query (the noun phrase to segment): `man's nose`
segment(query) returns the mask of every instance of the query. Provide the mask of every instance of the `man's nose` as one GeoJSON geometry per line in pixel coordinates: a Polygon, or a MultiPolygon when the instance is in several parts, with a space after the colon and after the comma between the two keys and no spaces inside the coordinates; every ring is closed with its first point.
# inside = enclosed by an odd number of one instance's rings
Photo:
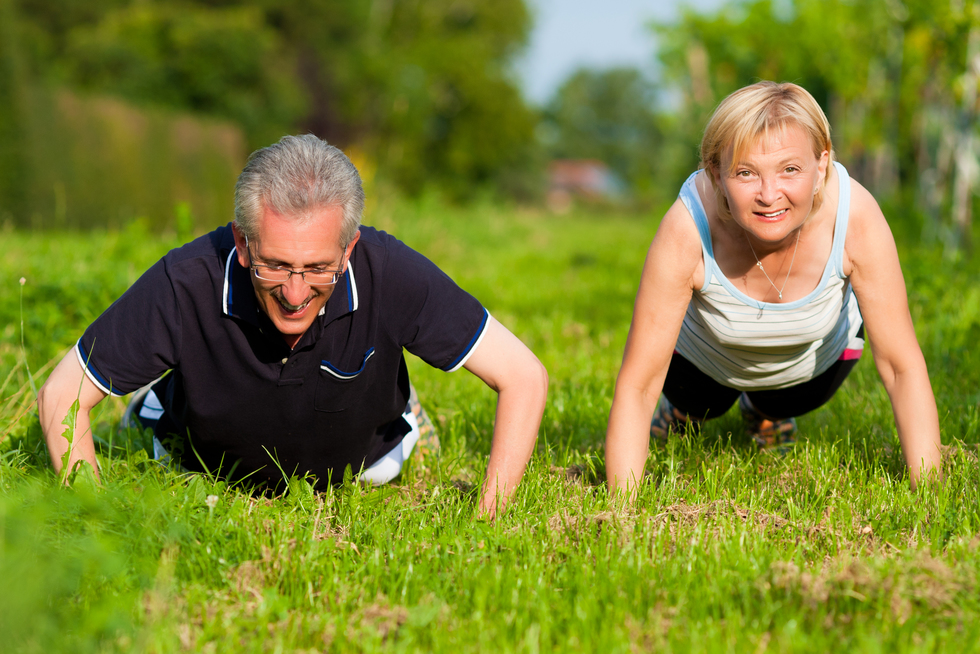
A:
{"type": "Polygon", "coordinates": [[[294,273],[289,278],[282,286],[282,292],[285,299],[290,303],[296,305],[300,304],[308,298],[309,290],[309,286],[303,278],[302,274],[294,273]]]}

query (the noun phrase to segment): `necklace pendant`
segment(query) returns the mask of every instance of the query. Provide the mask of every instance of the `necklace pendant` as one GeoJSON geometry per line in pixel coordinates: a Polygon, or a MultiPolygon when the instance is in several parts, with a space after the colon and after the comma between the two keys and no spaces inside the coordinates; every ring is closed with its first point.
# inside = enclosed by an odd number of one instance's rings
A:
{"type": "Polygon", "coordinates": [[[778,292],[778,299],[781,300],[782,300],[782,292],[778,292]]]}

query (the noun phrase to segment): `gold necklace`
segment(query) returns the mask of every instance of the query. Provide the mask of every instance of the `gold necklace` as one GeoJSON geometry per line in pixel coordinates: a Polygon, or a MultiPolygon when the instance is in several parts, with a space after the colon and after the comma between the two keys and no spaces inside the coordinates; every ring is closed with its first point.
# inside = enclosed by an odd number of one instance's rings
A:
{"type": "Polygon", "coordinates": [[[783,291],[790,275],[798,248],[800,237],[802,230],[802,225],[798,232],[795,246],[793,256],[782,287],[778,289],[773,281],[766,272],[762,263],[758,257],[750,241],[747,233],[743,231],[747,242],[748,243],[759,268],[773,289],[777,291],[778,299],[782,301],[783,291]]]}

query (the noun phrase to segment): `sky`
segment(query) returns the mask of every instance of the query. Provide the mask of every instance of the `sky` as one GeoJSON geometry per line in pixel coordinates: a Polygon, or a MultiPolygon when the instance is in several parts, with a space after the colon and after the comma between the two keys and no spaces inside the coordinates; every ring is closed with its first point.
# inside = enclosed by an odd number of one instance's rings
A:
{"type": "Polygon", "coordinates": [[[679,15],[678,8],[686,4],[700,11],[710,11],[724,4],[724,0],[689,0],[685,3],[668,0],[528,0],[534,19],[534,27],[526,54],[517,65],[526,97],[536,105],[545,103],[569,75],[580,67],[606,68],[621,65],[635,66],[654,75],[655,38],[647,24],[652,20],[670,22],[679,15]]]}

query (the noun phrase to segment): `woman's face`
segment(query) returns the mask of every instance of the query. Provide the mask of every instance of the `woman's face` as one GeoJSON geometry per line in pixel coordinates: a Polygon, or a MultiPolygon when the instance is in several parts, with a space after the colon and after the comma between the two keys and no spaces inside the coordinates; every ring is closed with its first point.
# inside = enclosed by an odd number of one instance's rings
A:
{"type": "Polygon", "coordinates": [[[789,126],[759,138],[732,167],[729,152],[721,163],[721,169],[714,171],[715,179],[727,198],[732,216],[737,224],[760,241],[776,244],[794,234],[810,214],[816,192],[824,180],[829,162],[829,153],[824,151],[816,158],[806,133],[798,126],[789,126]]]}

